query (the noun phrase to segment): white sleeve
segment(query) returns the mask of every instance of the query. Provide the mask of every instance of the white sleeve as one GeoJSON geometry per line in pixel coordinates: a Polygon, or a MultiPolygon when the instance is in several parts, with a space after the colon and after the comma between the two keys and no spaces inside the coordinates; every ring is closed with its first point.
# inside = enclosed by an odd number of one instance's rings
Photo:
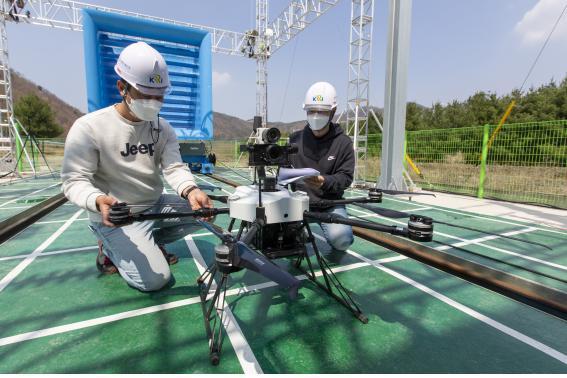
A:
{"type": "Polygon", "coordinates": [[[161,157],[161,164],[164,177],[170,186],[180,195],[186,188],[196,185],[194,177],[190,170],[182,160],[180,155],[179,144],[174,129],[165,121],[160,121],[164,127],[164,135],[167,139],[161,157]]]}
{"type": "Polygon", "coordinates": [[[103,191],[95,187],[93,177],[98,168],[99,152],[88,130],[88,124],[84,123],[79,119],[74,124],[70,130],[65,143],[64,156],[61,170],[62,186],[62,190],[69,201],[82,208],[94,212],[98,212],[96,205],[96,198],[101,195],[106,195],[103,191]]]}

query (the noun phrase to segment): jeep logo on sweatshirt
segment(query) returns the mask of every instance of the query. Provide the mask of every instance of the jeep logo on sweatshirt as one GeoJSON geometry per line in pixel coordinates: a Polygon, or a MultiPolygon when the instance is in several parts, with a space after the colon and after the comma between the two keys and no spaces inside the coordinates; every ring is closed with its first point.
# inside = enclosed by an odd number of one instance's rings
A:
{"type": "Polygon", "coordinates": [[[148,154],[148,152],[150,156],[153,156],[155,151],[154,148],[154,143],[147,144],[131,145],[129,144],[131,143],[126,143],[124,151],[120,151],[120,154],[124,157],[126,157],[130,155],[136,155],[137,153],[144,154],[148,154]]]}

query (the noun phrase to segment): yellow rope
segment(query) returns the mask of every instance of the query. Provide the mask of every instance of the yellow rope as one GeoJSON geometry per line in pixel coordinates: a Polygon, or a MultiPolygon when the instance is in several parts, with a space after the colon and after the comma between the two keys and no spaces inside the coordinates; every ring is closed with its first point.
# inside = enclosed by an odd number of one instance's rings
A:
{"type": "Polygon", "coordinates": [[[512,101],[509,105],[505,113],[501,119],[497,127],[493,132],[488,142],[488,148],[489,150],[493,142],[503,125],[506,119],[507,119],[515,105],[516,101],[512,99],[512,101]]]}
{"type": "Polygon", "coordinates": [[[408,162],[413,170],[419,177],[423,179],[424,178],[423,175],[416,165],[412,160],[407,153],[406,153],[405,157],[407,162],[408,162]]]}

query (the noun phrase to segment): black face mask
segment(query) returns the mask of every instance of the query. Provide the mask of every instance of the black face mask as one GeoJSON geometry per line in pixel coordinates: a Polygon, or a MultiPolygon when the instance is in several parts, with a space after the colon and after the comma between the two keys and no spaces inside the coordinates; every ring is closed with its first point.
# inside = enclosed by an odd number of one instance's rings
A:
{"type": "Polygon", "coordinates": [[[334,137],[334,129],[331,123],[329,125],[330,128],[327,134],[320,138],[316,138],[310,128],[306,127],[303,134],[303,151],[305,155],[312,160],[319,161],[322,157],[326,156],[332,144],[334,137]]]}

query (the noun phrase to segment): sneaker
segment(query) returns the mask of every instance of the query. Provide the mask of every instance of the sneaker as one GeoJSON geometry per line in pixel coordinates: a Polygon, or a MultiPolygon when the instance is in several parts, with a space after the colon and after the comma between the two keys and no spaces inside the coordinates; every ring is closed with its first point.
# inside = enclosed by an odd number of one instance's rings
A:
{"type": "Polygon", "coordinates": [[[176,255],[168,253],[167,252],[164,245],[158,245],[158,247],[162,252],[165,258],[169,265],[173,265],[177,263],[178,262],[178,258],[176,255]]]}
{"type": "Polygon", "coordinates": [[[112,262],[103,252],[103,244],[100,239],[98,242],[99,251],[96,260],[96,266],[99,271],[100,272],[105,275],[109,275],[118,273],[116,266],[112,262]]]}

